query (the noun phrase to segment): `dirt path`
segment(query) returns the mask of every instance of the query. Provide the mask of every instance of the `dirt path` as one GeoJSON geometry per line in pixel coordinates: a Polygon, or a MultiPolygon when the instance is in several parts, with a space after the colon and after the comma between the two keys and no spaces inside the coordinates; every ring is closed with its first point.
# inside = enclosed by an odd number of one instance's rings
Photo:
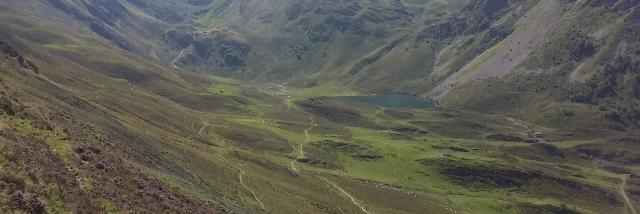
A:
{"type": "MultiPolygon", "coordinates": [[[[296,167],[295,169],[295,165],[296,161],[305,157],[305,152],[304,154],[303,146],[309,142],[311,138],[310,137],[309,132],[318,125],[311,114],[303,110],[301,110],[307,114],[310,121],[310,127],[304,130],[304,132],[306,139],[303,143],[298,146],[299,152],[300,152],[300,156],[299,156],[291,162],[291,167],[295,172],[299,172],[299,171],[296,167]]],[[[320,178],[322,179],[334,188],[339,191],[351,200],[353,204],[360,208],[363,212],[369,214],[369,212],[351,195],[346,191],[340,187],[336,184],[323,177],[320,178]]]]}
{"type": "Polygon", "coordinates": [[[633,203],[628,196],[625,190],[627,185],[627,177],[630,175],[624,175],[620,186],[619,191],[622,196],[624,200],[625,205],[631,214],[638,214],[637,210],[635,208],[633,203]]]}
{"type": "Polygon", "coordinates": [[[365,213],[370,214],[370,212],[365,209],[361,204],[357,202],[357,200],[346,191],[340,187],[336,184],[323,177],[320,179],[322,179],[336,189],[346,196],[351,200],[353,204],[359,207],[361,211],[365,213]]]}
{"type": "Polygon", "coordinates": [[[219,155],[227,164],[238,170],[238,176],[239,182],[245,189],[251,193],[254,199],[259,205],[261,208],[266,210],[266,209],[265,205],[261,202],[257,194],[250,188],[245,184],[243,180],[243,176],[245,173],[242,169],[236,166],[226,159],[224,156],[220,155],[219,155]]]}
{"type": "Polygon", "coordinates": [[[291,163],[291,168],[296,172],[300,171],[296,168],[295,167],[295,163],[300,159],[304,158],[305,156],[304,149],[303,151],[303,146],[309,142],[311,138],[310,137],[309,132],[319,124],[316,124],[314,119],[311,114],[310,114],[305,111],[308,115],[308,117],[310,121],[310,127],[304,130],[304,132],[306,139],[303,143],[299,144],[297,149],[299,150],[300,155],[294,159],[291,163]]]}
{"type": "MultiPolygon", "coordinates": [[[[185,52],[189,47],[190,46],[188,46],[186,47],[180,51],[179,55],[173,60],[172,60],[171,64],[174,68],[179,69],[181,68],[175,64],[183,56],[185,52]]],[[[200,32],[195,32],[193,35],[193,40],[196,40],[198,34],[203,34],[200,32]]]]}
{"type": "MultiPolygon", "coordinates": [[[[304,158],[305,154],[303,148],[303,146],[307,144],[311,139],[309,132],[314,128],[318,126],[312,114],[302,109],[298,108],[294,106],[293,108],[299,110],[303,112],[308,115],[309,121],[309,127],[303,131],[306,138],[303,143],[299,144],[297,148],[300,154],[300,155],[291,162],[291,169],[296,172],[301,172],[295,167],[295,163],[300,159],[304,158]]],[[[351,200],[353,204],[360,208],[364,213],[370,214],[355,198],[346,191],[340,187],[336,184],[323,177],[319,177],[326,182],[331,186],[343,194],[351,200]]],[[[286,92],[286,89],[283,90],[286,92]]],[[[279,86],[282,87],[282,85],[279,86]]]]}
{"type": "Polygon", "coordinates": [[[185,51],[186,51],[188,47],[183,49],[182,49],[178,56],[171,62],[171,64],[174,68],[179,69],[181,68],[179,67],[175,64],[182,56],[183,56],[185,51]]]}
{"type": "Polygon", "coordinates": [[[206,127],[210,126],[210,124],[204,124],[200,130],[198,131],[197,136],[202,136],[202,133],[206,127]]]}
{"type": "MultiPolygon", "coordinates": [[[[243,179],[245,172],[239,167],[233,164],[227,159],[223,156],[219,155],[220,158],[230,166],[234,168],[239,172],[237,173],[239,182],[245,189],[251,193],[254,199],[259,205],[261,208],[266,210],[265,206],[260,200],[257,193],[255,192],[245,184],[243,179]]],[[[202,132],[204,131],[206,127],[211,126],[210,124],[204,124],[199,130],[197,134],[197,136],[201,136],[202,132]]]]}

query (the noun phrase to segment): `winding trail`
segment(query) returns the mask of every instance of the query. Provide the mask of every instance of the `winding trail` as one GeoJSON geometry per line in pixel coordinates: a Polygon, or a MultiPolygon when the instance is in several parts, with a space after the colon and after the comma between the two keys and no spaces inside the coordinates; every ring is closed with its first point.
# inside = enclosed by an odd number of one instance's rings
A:
{"type": "Polygon", "coordinates": [[[353,196],[352,196],[347,192],[336,184],[323,177],[320,179],[322,179],[336,189],[349,198],[352,202],[354,204],[360,208],[364,213],[370,214],[370,212],[365,209],[361,204],[357,202],[353,196]]]}
{"type": "Polygon", "coordinates": [[[633,204],[633,203],[628,196],[625,190],[627,185],[627,177],[630,175],[623,175],[622,181],[620,186],[619,191],[623,198],[625,203],[625,208],[626,206],[630,213],[631,214],[638,214],[638,213],[633,204]]]}
{"type": "Polygon", "coordinates": [[[186,51],[188,47],[183,49],[182,49],[178,56],[175,56],[177,57],[173,60],[172,60],[171,64],[174,68],[179,69],[181,68],[179,67],[175,64],[182,56],[183,56],[185,51],[186,51]]]}
{"type": "Polygon", "coordinates": [[[318,125],[315,121],[311,114],[307,113],[309,112],[303,111],[308,114],[308,117],[310,121],[310,127],[304,130],[304,132],[306,139],[303,143],[299,144],[297,149],[299,150],[300,155],[294,159],[291,163],[291,167],[295,172],[299,172],[299,170],[295,167],[295,163],[300,159],[303,159],[305,156],[304,149],[303,151],[303,146],[309,142],[311,138],[310,137],[309,132],[318,125]]]}
{"type": "MultiPolygon", "coordinates": [[[[237,173],[239,182],[245,189],[251,193],[254,199],[259,205],[263,210],[267,210],[265,206],[260,200],[257,193],[255,192],[245,184],[243,179],[245,172],[239,167],[235,165],[223,156],[219,154],[218,156],[230,166],[234,168],[239,172],[237,173]]],[[[196,135],[201,136],[202,133],[206,127],[211,126],[210,124],[204,124],[200,129],[196,135]]]]}
{"type": "Polygon", "coordinates": [[[255,192],[251,190],[248,186],[245,185],[242,178],[243,178],[244,171],[237,167],[235,168],[239,170],[238,177],[239,175],[239,181],[242,186],[251,193],[256,201],[260,206],[263,210],[266,209],[265,205],[259,200],[259,198],[255,192]]]}
{"type": "MultiPolygon", "coordinates": [[[[291,162],[291,169],[296,172],[301,172],[295,167],[295,163],[299,160],[304,158],[305,154],[303,148],[304,145],[308,143],[311,139],[309,132],[318,125],[315,121],[312,114],[302,109],[295,108],[305,113],[308,117],[310,122],[310,126],[304,130],[304,132],[306,139],[304,142],[298,145],[298,149],[301,154],[291,162]]],[[[365,209],[363,205],[362,205],[351,195],[346,191],[340,187],[336,184],[323,177],[319,177],[331,186],[343,194],[350,199],[352,203],[358,207],[365,213],[370,214],[370,212],[365,209]]]]}
{"type": "MultiPolygon", "coordinates": [[[[296,148],[299,152],[300,155],[293,160],[290,165],[292,170],[297,173],[302,172],[295,167],[295,163],[301,159],[305,158],[305,153],[303,148],[311,139],[309,132],[319,125],[316,122],[312,114],[298,107],[293,103],[291,99],[285,99],[286,104],[289,111],[293,109],[298,110],[305,113],[308,117],[309,121],[309,127],[304,130],[304,134],[306,138],[305,141],[298,145],[296,148]]],[[[333,188],[337,190],[350,199],[352,203],[358,207],[361,211],[367,214],[370,214],[370,212],[366,210],[362,204],[361,204],[351,195],[348,192],[341,188],[336,184],[323,177],[318,177],[327,183],[333,188]]],[[[275,96],[282,96],[287,98],[291,98],[287,89],[283,84],[278,84],[277,86],[279,90],[275,96]]]]}
{"type": "Polygon", "coordinates": [[[237,175],[238,173],[239,182],[246,190],[250,192],[255,200],[259,205],[262,209],[266,210],[266,209],[265,205],[261,202],[257,194],[251,189],[243,182],[243,176],[245,173],[242,169],[238,167],[233,164],[227,159],[224,156],[220,155],[219,155],[227,164],[233,167],[238,171],[237,175]]]}
{"type": "Polygon", "coordinates": [[[206,127],[210,126],[210,124],[204,124],[200,130],[198,131],[197,136],[202,136],[202,133],[206,127]]]}
{"type": "MultiPolygon", "coordinates": [[[[190,45],[180,51],[179,55],[173,60],[172,60],[171,64],[174,68],[179,69],[181,68],[175,64],[183,56],[185,52],[190,46],[190,45]]],[[[203,34],[200,32],[195,32],[193,35],[193,40],[196,40],[198,34],[203,34]]]]}

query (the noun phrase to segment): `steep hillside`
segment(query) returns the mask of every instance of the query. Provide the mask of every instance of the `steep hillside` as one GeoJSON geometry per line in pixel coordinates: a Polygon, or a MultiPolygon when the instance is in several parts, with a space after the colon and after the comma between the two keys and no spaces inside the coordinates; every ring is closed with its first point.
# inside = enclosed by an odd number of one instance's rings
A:
{"type": "MultiPolygon", "coordinates": [[[[558,121],[568,121],[570,126],[588,123],[583,119],[590,119],[594,122],[611,121],[617,124],[611,126],[627,126],[633,127],[638,125],[638,113],[637,104],[639,100],[632,95],[633,88],[638,84],[634,79],[637,68],[639,41],[635,36],[639,23],[635,19],[638,9],[638,2],[632,1],[590,2],[586,1],[564,5],[564,14],[555,25],[554,30],[549,32],[544,44],[531,50],[523,61],[510,70],[503,70],[503,75],[457,87],[460,91],[442,99],[444,104],[452,106],[459,105],[477,109],[489,109],[494,108],[509,112],[519,111],[521,116],[536,121],[552,124],[558,121]],[[471,97],[482,97],[482,99],[468,99],[471,97]]],[[[477,76],[472,73],[466,78],[477,76]]]]}
{"type": "MultiPolygon", "coordinates": [[[[339,193],[325,188],[323,183],[308,177],[290,176],[291,172],[266,157],[256,156],[265,152],[286,155],[293,150],[286,139],[268,129],[255,128],[241,119],[257,117],[269,109],[285,108],[285,104],[275,97],[238,87],[230,80],[179,73],[91,38],[64,26],[45,26],[4,9],[0,48],[2,52],[2,133],[0,162],[2,197],[0,209],[7,212],[22,210],[29,213],[52,212],[114,212],[247,213],[263,212],[266,203],[270,210],[286,212],[314,203],[317,210],[336,209],[342,212],[352,212],[349,204],[341,201],[339,193]],[[290,201],[290,205],[274,205],[281,200],[290,201]],[[283,192],[268,192],[263,188],[275,188],[283,192]],[[37,30],[38,34],[25,33],[37,30]]],[[[294,123],[299,112],[286,113],[294,123]]],[[[300,114],[300,124],[306,125],[306,118],[300,114]]]]}
{"type": "MultiPolygon", "coordinates": [[[[518,99],[525,99],[530,91],[543,90],[548,92],[534,95],[542,100],[553,100],[575,105],[575,99],[570,98],[578,85],[603,73],[606,65],[616,64],[619,56],[633,62],[637,57],[637,51],[640,47],[633,35],[637,26],[638,2],[630,0],[612,1],[546,1],[475,0],[467,1],[353,1],[346,3],[291,1],[214,1],[205,12],[196,17],[200,29],[224,29],[235,32],[233,46],[242,53],[229,53],[228,57],[212,56],[219,65],[230,64],[228,68],[213,70],[230,76],[253,79],[285,81],[300,87],[313,87],[325,85],[340,85],[366,93],[398,92],[422,95],[441,100],[447,107],[478,109],[477,103],[495,103],[493,99],[471,99],[479,93],[504,98],[504,93],[510,93],[518,99]],[[485,81],[503,81],[519,86],[530,85],[524,88],[504,88],[496,93],[475,87],[485,81]],[[450,91],[456,89],[472,90],[478,93],[449,95],[450,91]],[[551,77],[554,83],[539,80],[551,77]],[[222,63],[230,60],[237,63],[222,63]]],[[[528,116],[517,111],[528,103],[517,102],[507,108],[499,108],[493,111],[524,117],[528,116]]],[[[621,102],[619,107],[635,112],[633,104],[636,100],[621,102]]],[[[637,118],[627,113],[625,125],[637,124],[637,118]]],[[[222,40],[208,45],[215,47],[229,39],[222,40]]],[[[618,114],[613,111],[604,114],[618,114]]],[[[627,99],[625,95],[618,98],[627,99]]]]}
{"type": "Polygon", "coordinates": [[[634,0],[327,0],[0,0],[0,213],[10,213],[440,213],[635,213],[640,204],[640,135],[637,130],[640,115],[640,1],[634,0]],[[345,95],[397,93],[393,96],[412,99],[412,104],[385,105],[345,95]],[[415,96],[432,97],[439,106],[423,100],[415,96]]]}

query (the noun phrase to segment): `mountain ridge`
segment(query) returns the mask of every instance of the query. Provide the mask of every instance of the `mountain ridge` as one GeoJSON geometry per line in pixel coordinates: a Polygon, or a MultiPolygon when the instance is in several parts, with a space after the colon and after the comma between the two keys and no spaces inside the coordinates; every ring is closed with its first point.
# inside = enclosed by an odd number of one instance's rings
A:
{"type": "Polygon", "coordinates": [[[627,207],[640,207],[638,134],[640,90],[640,9],[638,0],[329,0],[321,2],[306,0],[4,0],[0,5],[0,212],[52,213],[67,212],[281,213],[633,213],[627,207]],[[437,99],[437,108],[408,106],[388,107],[358,101],[352,95],[393,94],[401,97],[437,99]]]}

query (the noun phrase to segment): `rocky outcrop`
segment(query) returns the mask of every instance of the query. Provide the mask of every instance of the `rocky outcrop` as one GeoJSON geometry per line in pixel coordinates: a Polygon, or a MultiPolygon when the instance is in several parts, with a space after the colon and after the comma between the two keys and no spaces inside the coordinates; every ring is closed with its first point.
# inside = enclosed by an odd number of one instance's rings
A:
{"type": "MultiPolygon", "coordinates": [[[[223,30],[205,33],[196,36],[186,54],[181,58],[176,61],[179,66],[199,71],[225,73],[227,74],[245,69],[247,62],[247,58],[252,49],[244,40],[234,33],[223,30]]],[[[178,43],[182,42],[186,44],[188,40],[185,36],[177,36],[185,41],[178,41],[178,43]]]]}
{"type": "Polygon", "coordinates": [[[600,110],[606,113],[608,119],[628,126],[638,125],[640,122],[640,109],[636,104],[640,99],[640,87],[637,86],[640,84],[640,61],[627,57],[620,57],[608,64],[597,74],[585,83],[576,84],[573,89],[569,92],[569,98],[575,102],[595,105],[599,105],[600,110]]]}
{"type": "MultiPolygon", "coordinates": [[[[462,35],[475,33],[483,31],[487,29],[498,19],[507,12],[507,8],[518,3],[518,1],[500,0],[474,0],[465,6],[463,10],[459,13],[460,15],[449,17],[436,23],[432,23],[418,34],[416,38],[417,41],[423,41],[427,39],[440,40],[451,40],[458,36],[462,35]]],[[[491,37],[497,37],[504,33],[504,32],[494,30],[490,36],[491,37]]]]}
{"type": "Polygon", "coordinates": [[[0,41],[0,51],[7,56],[5,57],[11,59],[14,61],[22,68],[31,70],[36,73],[39,73],[38,68],[34,63],[29,60],[20,53],[13,47],[7,43],[3,41],[0,41]]]}
{"type": "Polygon", "coordinates": [[[386,36],[389,32],[385,29],[373,27],[377,24],[388,23],[398,26],[408,25],[415,15],[403,4],[398,1],[393,1],[388,4],[377,1],[372,1],[366,4],[356,0],[342,1],[330,0],[320,4],[314,1],[306,0],[290,5],[285,11],[287,18],[295,23],[302,28],[307,38],[314,43],[322,43],[331,41],[338,32],[355,36],[380,38],[386,36]]]}

